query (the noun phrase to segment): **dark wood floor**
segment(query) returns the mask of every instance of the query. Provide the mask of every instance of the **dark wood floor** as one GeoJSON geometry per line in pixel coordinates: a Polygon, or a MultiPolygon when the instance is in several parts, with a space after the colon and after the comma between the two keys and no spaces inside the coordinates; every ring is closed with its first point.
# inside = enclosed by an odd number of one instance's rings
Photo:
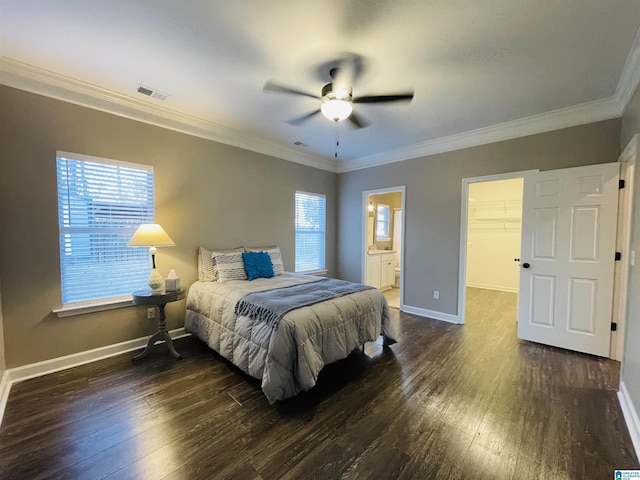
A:
{"type": "Polygon", "coordinates": [[[515,295],[469,289],[467,325],[459,326],[391,311],[400,324],[400,342],[388,349],[371,342],[364,353],[356,351],[347,359],[324,369],[316,388],[289,401],[270,407],[256,382],[240,373],[192,337],[175,342],[184,359],[175,360],[159,345],[142,362],[130,363],[131,353],[13,385],[0,434],[0,478],[5,479],[275,479],[282,478],[355,479],[612,479],[614,469],[640,469],[616,397],[619,363],[516,340],[515,295]]]}

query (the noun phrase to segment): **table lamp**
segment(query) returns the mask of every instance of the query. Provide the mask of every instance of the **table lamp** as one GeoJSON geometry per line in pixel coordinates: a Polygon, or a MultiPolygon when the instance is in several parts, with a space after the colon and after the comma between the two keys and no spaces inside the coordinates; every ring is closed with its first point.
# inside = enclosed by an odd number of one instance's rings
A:
{"type": "Polygon", "coordinates": [[[159,224],[141,224],[129,241],[127,246],[133,247],[142,246],[148,246],[152,261],[152,268],[148,283],[149,287],[153,293],[159,293],[163,291],[164,287],[164,280],[156,268],[155,257],[157,251],[156,247],[175,246],[175,244],[159,224]]]}

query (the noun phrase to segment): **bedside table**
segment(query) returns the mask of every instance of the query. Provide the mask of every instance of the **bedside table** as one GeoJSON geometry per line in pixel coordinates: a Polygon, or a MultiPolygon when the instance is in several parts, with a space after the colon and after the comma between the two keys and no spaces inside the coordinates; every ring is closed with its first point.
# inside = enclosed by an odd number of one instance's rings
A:
{"type": "Polygon", "coordinates": [[[164,311],[166,303],[177,301],[183,299],[186,293],[186,288],[181,288],[176,291],[157,293],[153,293],[149,290],[141,290],[132,293],[133,303],[136,305],[152,305],[157,306],[159,311],[158,324],[158,331],[151,336],[145,349],[140,353],[133,357],[134,361],[145,357],[153,345],[158,341],[164,340],[167,347],[170,353],[174,358],[181,359],[182,357],[175,349],[171,338],[166,329],[165,311],[164,311]]]}

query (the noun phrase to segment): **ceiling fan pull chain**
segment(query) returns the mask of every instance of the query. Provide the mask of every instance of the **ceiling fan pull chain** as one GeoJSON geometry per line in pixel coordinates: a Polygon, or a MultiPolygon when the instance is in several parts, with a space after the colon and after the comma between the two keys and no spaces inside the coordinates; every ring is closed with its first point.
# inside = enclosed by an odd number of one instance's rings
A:
{"type": "Polygon", "coordinates": [[[334,158],[338,159],[338,155],[339,137],[339,130],[338,132],[339,127],[339,123],[337,121],[336,123],[336,132],[335,130],[336,146],[335,151],[334,158]]]}

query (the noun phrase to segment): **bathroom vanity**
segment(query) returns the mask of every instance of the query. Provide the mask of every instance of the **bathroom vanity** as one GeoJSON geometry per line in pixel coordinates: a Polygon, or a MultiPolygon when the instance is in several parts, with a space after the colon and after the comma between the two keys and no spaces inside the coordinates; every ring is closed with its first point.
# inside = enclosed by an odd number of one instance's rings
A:
{"type": "Polygon", "coordinates": [[[395,281],[395,251],[385,250],[370,250],[367,254],[366,284],[373,286],[381,290],[387,290],[391,288],[395,281]]]}

